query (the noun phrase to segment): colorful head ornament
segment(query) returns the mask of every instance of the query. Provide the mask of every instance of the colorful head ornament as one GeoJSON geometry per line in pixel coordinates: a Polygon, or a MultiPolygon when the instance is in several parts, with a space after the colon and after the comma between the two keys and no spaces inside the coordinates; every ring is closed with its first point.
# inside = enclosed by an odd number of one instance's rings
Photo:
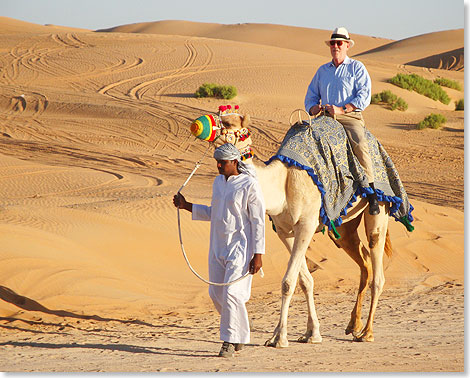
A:
{"type": "Polygon", "coordinates": [[[231,115],[235,114],[240,116],[240,114],[238,112],[239,106],[237,105],[234,106],[233,111],[231,105],[223,105],[219,106],[219,116],[224,116],[231,115]]]}
{"type": "Polygon", "coordinates": [[[235,105],[233,109],[231,105],[220,105],[219,108],[219,115],[204,115],[198,118],[191,124],[190,129],[191,133],[196,137],[200,139],[212,142],[216,139],[217,135],[217,130],[221,130],[220,123],[220,117],[235,114],[241,116],[238,112],[239,106],[235,105]]]}
{"type": "Polygon", "coordinates": [[[191,125],[190,129],[192,134],[197,138],[211,142],[215,140],[216,136],[216,132],[219,128],[216,120],[213,115],[203,115],[195,120],[191,125]]]}

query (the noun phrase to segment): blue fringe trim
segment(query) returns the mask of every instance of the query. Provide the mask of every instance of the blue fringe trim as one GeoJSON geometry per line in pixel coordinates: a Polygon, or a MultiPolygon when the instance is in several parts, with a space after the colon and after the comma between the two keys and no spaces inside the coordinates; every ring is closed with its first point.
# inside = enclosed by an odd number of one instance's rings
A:
{"type": "MultiPolygon", "coordinates": [[[[320,217],[324,225],[328,226],[328,229],[331,230],[335,227],[339,227],[343,222],[342,217],[347,215],[347,210],[357,201],[358,196],[365,197],[369,194],[373,194],[373,189],[369,187],[364,188],[359,186],[349,201],[340,213],[340,217],[332,221],[327,215],[323,204],[324,202],[324,197],[326,193],[323,185],[314,171],[312,167],[301,164],[294,160],[283,155],[274,155],[264,164],[269,165],[274,160],[279,160],[289,166],[294,166],[299,168],[305,170],[317,186],[321,194],[322,199],[322,203],[320,211],[320,217]]],[[[414,220],[411,213],[414,209],[410,203],[410,209],[407,215],[399,219],[395,214],[398,211],[401,204],[403,202],[401,198],[396,196],[387,196],[381,189],[376,189],[377,198],[379,202],[387,202],[391,204],[389,215],[394,217],[395,221],[399,221],[406,225],[403,218],[406,218],[410,223],[414,220]]]]}

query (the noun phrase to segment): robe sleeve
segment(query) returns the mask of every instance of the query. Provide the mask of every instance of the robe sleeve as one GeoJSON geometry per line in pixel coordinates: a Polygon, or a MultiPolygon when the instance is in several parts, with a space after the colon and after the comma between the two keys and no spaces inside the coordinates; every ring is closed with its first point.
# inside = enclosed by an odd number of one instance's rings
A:
{"type": "Polygon", "coordinates": [[[265,207],[264,198],[260,187],[257,182],[250,186],[248,193],[248,208],[250,216],[250,222],[253,240],[252,242],[253,250],[253,254],[265,254],[265,207]]]}
{"type": "Polygon", "coordinates": [[[197,204],[193,204],[192,207],[192,220],[196,220],[209,221],[211,220],[211,207],[209,206],[197,204]]]}

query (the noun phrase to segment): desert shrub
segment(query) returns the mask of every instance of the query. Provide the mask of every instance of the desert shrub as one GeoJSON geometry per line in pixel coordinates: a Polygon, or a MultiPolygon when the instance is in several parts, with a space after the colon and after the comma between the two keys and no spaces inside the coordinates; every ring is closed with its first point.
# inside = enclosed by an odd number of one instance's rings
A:
{"type": "Polygon", "coordinates": [[[211,83],[206,83],[201,85],[195,93],[195,98],[210,97],[221,98],[226,99],[230,99],[234,98],[237,94],[237,89],[233,86],[224,86],[211,83]]]}
{"type": "Polygon", "coordinates": [[[389,90],[385,90],[380,93],[374,94],[371,98],[371,103],[375,104],[379,104],[381,103],[386,104],[390,106],[391,110],[395,110],[397,109],[403,111],[407,110],[408,105],[402,98],[398,97],[389,90]]]}
{"type": "Polygon", "coordinates": [[[462,110],[463,112],[464,108],[464,99],[459,99],[461,100],[455,101],[455,110],[459,111],[462,110]]]}
{"type": "Polygon", "coordinates": [[[425,128],[429,128],[436,129],[440,128],[447,120],[446,119],[443,115],[439,114],[431,113],[433,114],[428,115],[425,119],[417,124],[417,129],[421,130],[425,128]]]}
{"type": "Polygon", "coordinates": [[[442,78],[436,78],[434,81],[434,83],[438,84],[438,85],[454,89],[461,91],[462,89],[462,88],[459,82],[453,80],[442,78]]]}
{"type": "Polygon", "coordinates": [[[374,104],[378,104],[382,102],[381,94],[380,93],[376,93],[371,96],[371,103],[374,104]]]}
{"type": "Polygon", "coordinates": [[[399,109],[397,110],[406,111],[408,108],[408,104],[400,97],[399,97],[396,102],[392,105],[392,110],[399,109]]]}
{"type": "Polygon", "coordinates": [[[415,91],[420,94],[424,95],[434,100],[439,101],[447,105],[450,103],[450,99],[445,91],[437,84],[416,74],[397,74],[396,76],[389,80],[389,82],[400,87],[411,91],[415,91]]]}

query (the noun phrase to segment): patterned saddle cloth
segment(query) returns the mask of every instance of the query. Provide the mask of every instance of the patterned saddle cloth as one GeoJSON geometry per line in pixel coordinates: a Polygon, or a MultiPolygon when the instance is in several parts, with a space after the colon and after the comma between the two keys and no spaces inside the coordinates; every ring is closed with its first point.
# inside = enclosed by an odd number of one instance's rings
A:
{"type": "MultiPolygon", "coordinates": [[[[372,192],[365,174],[364,170],[355,156],[342,125],[331,117],[322,116],[312,120],[312,126],[306,123],[293,125],[285,136],[278,151],[266,164],[275,159],[280,160],[290,166],[294,166],[306,170],[316,184],[322,195],[322,206],[320,215],[323,223],[331,229],[341,225],[342,221],[341,216],[347,215],[347,210],[356,201],[358,196],[366,196],[372,192]]],[[[390,157],[377,139],[366,129],[366,136],[374,169],[374,183],[379,201],[390,203],[390,216],[403,223],[409,231],[413,230],[411,213],[413,208],[409,201],[398,173],[390,157]]]]}

